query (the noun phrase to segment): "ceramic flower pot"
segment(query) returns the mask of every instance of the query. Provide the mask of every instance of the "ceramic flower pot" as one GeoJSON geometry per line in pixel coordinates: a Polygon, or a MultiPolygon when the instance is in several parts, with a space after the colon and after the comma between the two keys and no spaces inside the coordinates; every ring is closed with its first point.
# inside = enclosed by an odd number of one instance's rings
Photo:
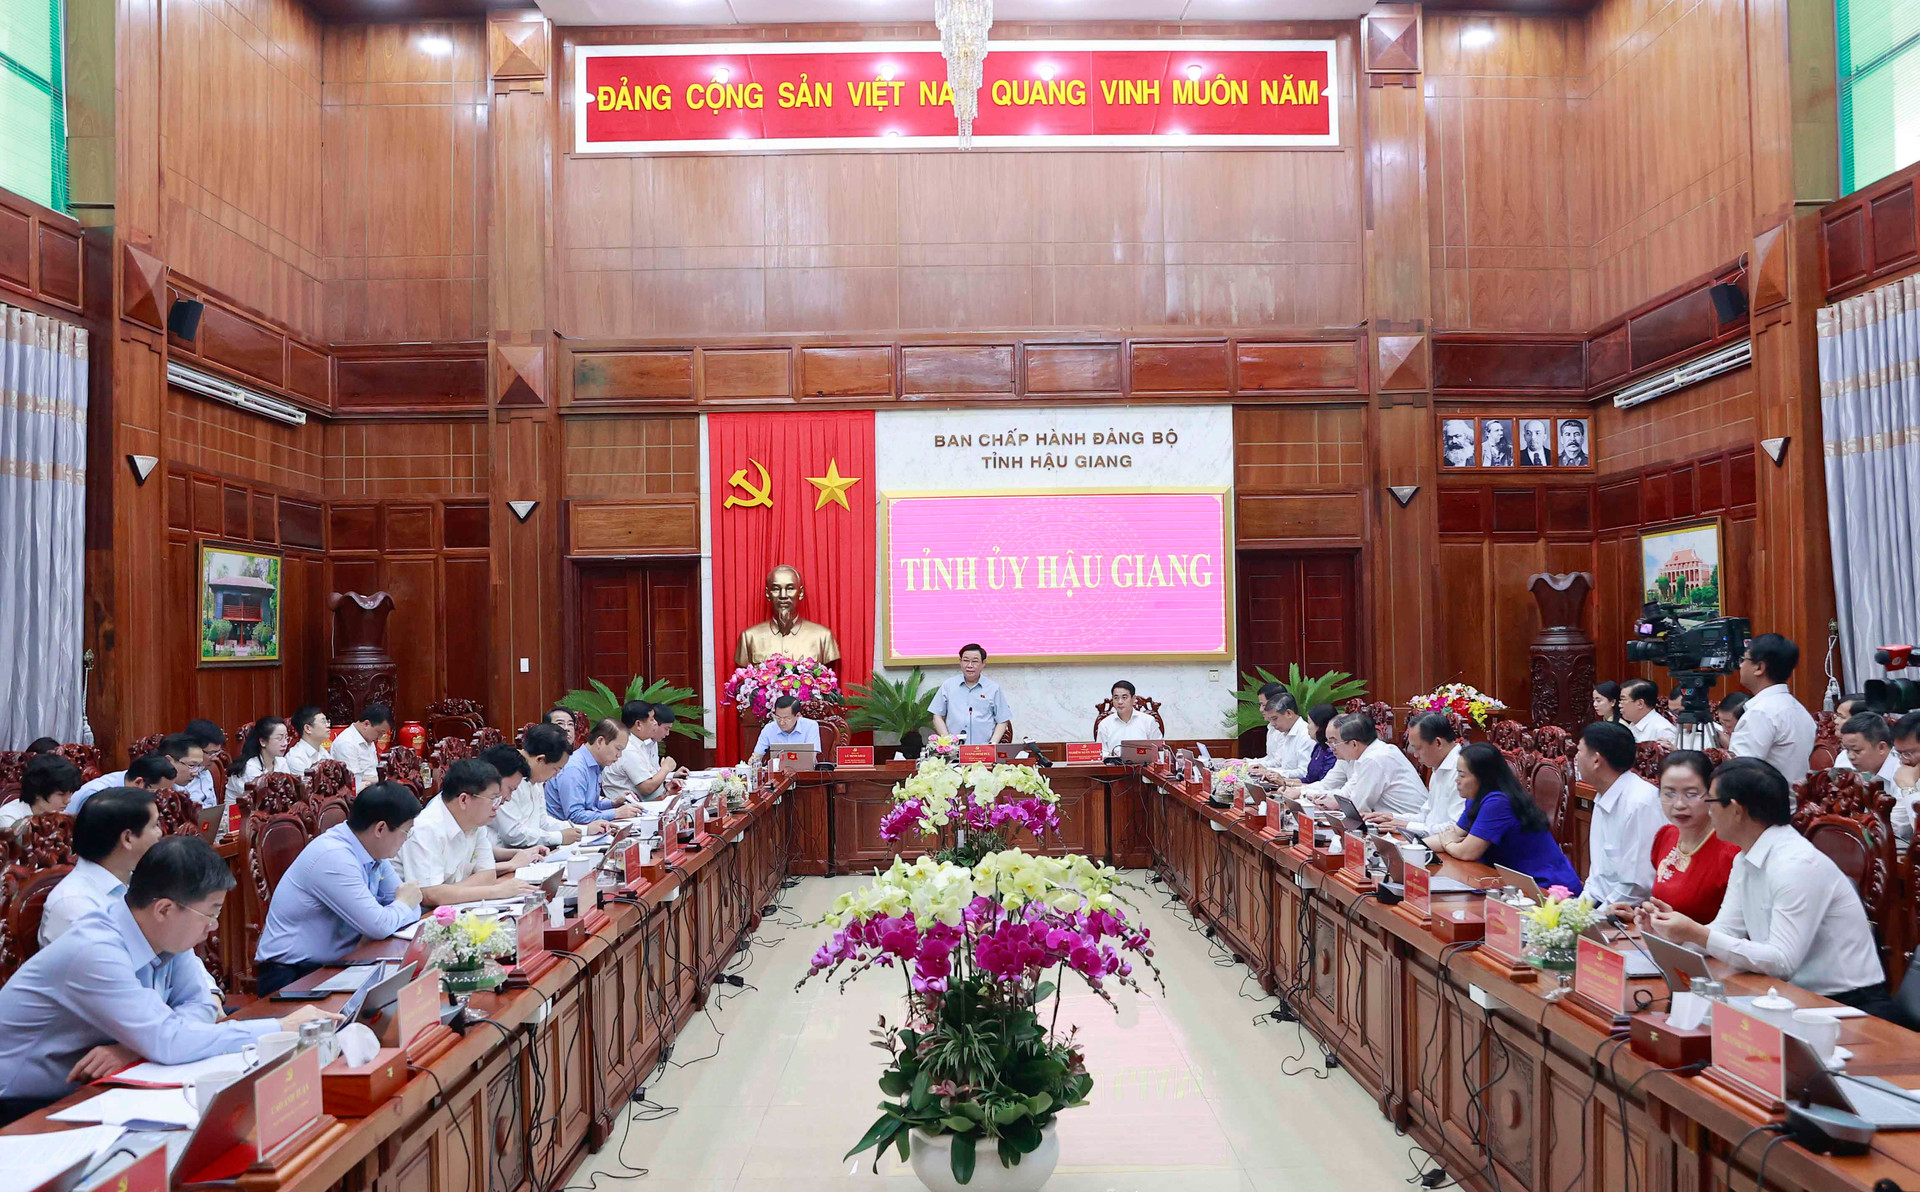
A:
{"type": "Polygon", "coordinates": [[[988,1141],[977,1146],[977,1162],[971,1179],[965,1186],[955,1181],[951,1167],[951,1135],[930,1136],[917,1129],[911,1131],[910,1164],[915,1175],[930,1192],[1035,1192],[1047,1183],[1058,1164],[1059,1148],[1056,1125],[1051,1123],[1043,1129],[1041,1145],[1011,1168],[1001,1165],[996,1145],[988,1141]]]}

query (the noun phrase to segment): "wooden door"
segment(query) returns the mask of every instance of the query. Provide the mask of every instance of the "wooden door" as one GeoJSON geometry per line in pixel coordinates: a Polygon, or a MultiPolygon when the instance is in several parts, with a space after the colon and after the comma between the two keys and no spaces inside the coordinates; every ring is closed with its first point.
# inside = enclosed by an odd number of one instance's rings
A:
{"type": "Polygon", "coordinates": [[[1298,663],[1305,674],[1316,675],[1332,670],[1356,672],[1358,652],[1357,628],[1362,615],[1357,600],[1354,553],[1344,552],[1245,551],[1238,555],[1239,629],[1238,661],[1243,672],[1259,667],[1284,677],[1289,663],[1298,663]]]}
{"type": "Polygon", "coordinates": [[[620,693],[635,674],[700,690],[699,572],[697,562],[673,560],[606,567],[582,567],[579,578],[580,672],[582,679],[596,679],[620,693]]]}

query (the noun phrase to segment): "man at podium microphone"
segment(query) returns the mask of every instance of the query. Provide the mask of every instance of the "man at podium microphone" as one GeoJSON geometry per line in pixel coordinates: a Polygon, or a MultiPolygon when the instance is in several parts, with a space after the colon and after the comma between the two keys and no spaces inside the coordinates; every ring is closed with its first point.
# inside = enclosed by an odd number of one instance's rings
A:
{"type": "Polygon", "coordinates": [[[1114,683],[1110,691],[1111,713],[1101,721],[1096,735],[1105,757],[1119,756],[1121,744],[1128,741],[1163,740],[1163,728],[1153,716],[1137,707],[1137,691],[1132,681],[1120,680],[1114,683]]]}
{"type": "Polygon", "coordinates": [[[959,652],[961,675],[946,680],[937,691],[930,705],[932,725],[937,735],[957,735],[964,744],[996,744],[1010,734],[1011,722],[1010,706],[1000,685],[982,675],[987,652],[978,643],[968,643],[959,652]]]}
{"type": "Polygon", "coordinates": [[[817,753],[821,750],[821,740],[817,721],[799,715],[799,701],[794,695],[783,695],[776,699],[773,709],[773,719],[763,726],[750,757],[754,760],[764,760],[771,749],[799,746],[812,749],[817,753]]]}

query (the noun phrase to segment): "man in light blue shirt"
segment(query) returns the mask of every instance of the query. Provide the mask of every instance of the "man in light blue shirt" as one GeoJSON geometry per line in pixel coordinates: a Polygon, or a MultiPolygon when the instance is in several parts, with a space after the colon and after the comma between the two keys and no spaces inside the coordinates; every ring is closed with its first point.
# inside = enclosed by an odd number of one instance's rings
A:
{"type": "Polygon", "coordinates": [[[546,783],[545,792],[548,811],[557,818],[584,825],[598,821],[627,819],[639,814],[639,809],[631,803],[616,804],[601,795],[601,772],[619,758],[626,745],[628,735],[624,726],[616,719],[602,719],[589,733],[586,743],[574,752],[564,767],[546,783]]]}
{"type": "Polygon", "coordinates": [[[810,748],[817,752],[822,748],[817,721],[798,715],[798,699],[791,695],[784,695],[775,700],[773,720],[764,725],[750,756],[756,759],[764,758],[770,749],[797,746],[810,748]]]}
{"type": "Polygon", "coordinates": [[[306,1020],[337,1017],[305,1005],[284,1019],[219,1020],[220,1009],[206,971],[192,951],[216,926],[226,894],[236,883],[227,865],[199,836],[169,836],[148,850],[133,871],[125,898],[86,915],[56,941],[23,964],[0,992],[0,1125],[71,1094],[76,1088],[143,1059],[165,1064],[181,1064],[237,1051],[266,1033],[296,1030],[306,1020]]]}
{"type": "Polygon", "coordinates": [[[258,992],[265,997],[324,965],[339,964],[364,939],[385,939],[419,919],[422,897],[418,884],[401,884],[389,862],[408,838],[421,807],[410,791],[396,783],[377,783],[356,795],[346,821],[323,832],[299,854],[274,891],[256,952],[258,992]]]}
{"type": "Polygon", "coordinates": [[[963,744],[996,743],[1010,733],[1011,707],[998,684],[982,676],[986,653],[980,644],[970,643],[962,648],[959,655],[961,675],[943,682],[931,703],[930,711],[935,732],[940,735],[957,735],[963,744]]]}

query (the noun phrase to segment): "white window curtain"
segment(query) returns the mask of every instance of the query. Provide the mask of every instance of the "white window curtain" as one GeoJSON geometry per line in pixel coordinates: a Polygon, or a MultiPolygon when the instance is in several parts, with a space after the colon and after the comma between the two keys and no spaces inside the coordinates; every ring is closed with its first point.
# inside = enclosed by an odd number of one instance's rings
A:
{"type": "Polygon", "coordinates": [[[88,336],[82,328],[0,303],[0,559],[0,748],[19,749],[43,734],[66,742],[83,740],[83,606],[88,336]]]}
{"type": "Polygon", "coordinates": [[[1916,530],[1920,530],[1920,277],[1910,276],[1820,310],[1818,320],[1819,354],[1828,511],[1842,664],[1847,690],[1858,690],[1864,681],[1885,674],[1871,656],[1880,645],[1920,641],[1920,556],[1916,556],[1916,530]]]}

